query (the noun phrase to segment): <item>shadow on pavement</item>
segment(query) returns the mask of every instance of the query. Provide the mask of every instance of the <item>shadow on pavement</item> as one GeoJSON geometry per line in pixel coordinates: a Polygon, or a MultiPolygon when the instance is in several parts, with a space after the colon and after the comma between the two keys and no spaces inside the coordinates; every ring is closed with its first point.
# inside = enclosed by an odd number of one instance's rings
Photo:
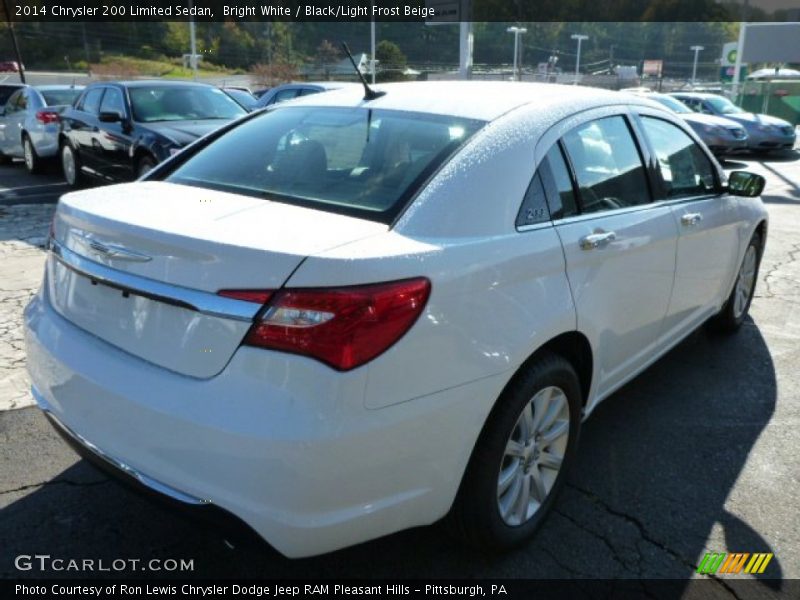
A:
{"type": "MultiPolygon", "coordinates": [[[[599,407],[584,426],[578,460],[555,510],[531,543],[505,555],[482,554],[466,548],[446,536],[441,525],[411,530],[327,555],[291,561],[264,547],[227,549],[218,535],[178,518],[105,479],[81,461],[33,491],[22,489],[0,514],[0,539],[4,539],[0,576],[80,576],[75,573],[17,572],[12,565],[14,555],[40,553],[70,558],[193,558],[195,572],[176,575],[209,578],[333,578],[471,577],[524,578],[668,578],[685,587],[706,551],[773,552],[763,535],[726,509],[726,500],[749,457],[752,448],[776,408],[776,378],[770,352],[758,328],[749,320],[735,337],[712,336],[701,329],[599,407]]],[[[61,455],[60,441],[40,414],[33,409],[24,416],[32,432],[17,443],[25,445],[34,462],[61,455]]],[[[780,555],[774,557],[764,577],[781,577],[780,555]]],[[[16,437],[0,414],[0,434],[16,437]]],[[[125,576],[155,577],[171,574],[124,572],[125,576]]],[[[780,589],[784,581],[765,581],[771,591],[780,589]]]]}

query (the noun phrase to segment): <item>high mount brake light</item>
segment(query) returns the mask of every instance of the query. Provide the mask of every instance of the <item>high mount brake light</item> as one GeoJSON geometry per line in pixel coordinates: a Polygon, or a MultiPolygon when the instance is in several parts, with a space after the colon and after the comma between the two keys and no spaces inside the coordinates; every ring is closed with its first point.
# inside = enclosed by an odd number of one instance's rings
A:
{"type": "MultiPolygon", "coordinates": [[[[336,288],[300,288],[279,290],[273,294],[260,320],[254,323],[243,342],[247,345],[305,355],[321,361],[338,370],[347,371],[363,365],[386,351],[404,335],[416,321],[424,308],[430,293],[430,281],[424,277],[386,283],[336,288]]],[[[246,300],[245,294],[252,294],[253,302],[257,293],[270,295],[265,291],[224,290],[219,294],[246,300]]]]}

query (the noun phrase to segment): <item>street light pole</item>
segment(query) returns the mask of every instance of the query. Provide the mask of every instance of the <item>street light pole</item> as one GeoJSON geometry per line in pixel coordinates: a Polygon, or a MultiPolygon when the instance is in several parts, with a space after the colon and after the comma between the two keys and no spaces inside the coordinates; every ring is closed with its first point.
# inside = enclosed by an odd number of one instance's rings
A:
{"type": "Polygon", "coordinates": [[[574,84],[578,84],[581,51],[582,41],[588,39],[589,36],[580,34],[572,34],[571,39],[577,40],[577,52],[574,84]]]}
{"type": "Polygon", "coordinates": [[[518,81],[521,80],[521,74],[518,70],[519,42],[519,35],[527,33],[527,29],[522,27],[513,26],[507,28],[507,32],[514,34],[514,47],[513,68],[513,72],[518,81]]]}
{"type": "MultiPolygon", "coordinates": [[[[376,82],[376,60],[375,56],[376,50],[376,25],[374,16],[371,19],[371,59],[370,63],[371,77],[371,83],[374,85],[376,82]]],[[[371,13],[374,15],[374,7],[371,13]]],[[[374,6],[374,0],[371,4],[374,6]]]]}
{"type": "Polygon", "coordinates": [[[696,74],[698,62],[699,52],[704,50],[704,46],[696,45],[690,48],[694,53],[694,58],[692,75],[691,84],[694,85],[696,81],[696,74]]]}

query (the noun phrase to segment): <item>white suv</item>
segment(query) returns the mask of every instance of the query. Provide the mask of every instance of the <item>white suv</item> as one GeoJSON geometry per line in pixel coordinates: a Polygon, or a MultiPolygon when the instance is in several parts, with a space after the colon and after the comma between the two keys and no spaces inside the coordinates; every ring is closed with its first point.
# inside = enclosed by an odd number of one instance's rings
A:
{"type": "Polygon", "coordinates": [[[759,196],[764,178],[739,171],[728,179],[692,130],[657,103],[600,90],[552,85],[458,82],[384,85],[377,99],[351,88],[313,96],[247,116],[193,144],[138,182],[64,195],[55,215],[44,284],[26,310],[28,361],[35,399],[57,427],[80,448],[142,484],[184,504],[220,508],[238,517],[282,553],[293,558],[325,552],[449,516],[470,541],[500,549],[529,538],[548,511],[575,455],[581,421],[604,399],[711,317],[717,329],[735,330],[746,317],[766,236],[767,215],[759,196]]]}

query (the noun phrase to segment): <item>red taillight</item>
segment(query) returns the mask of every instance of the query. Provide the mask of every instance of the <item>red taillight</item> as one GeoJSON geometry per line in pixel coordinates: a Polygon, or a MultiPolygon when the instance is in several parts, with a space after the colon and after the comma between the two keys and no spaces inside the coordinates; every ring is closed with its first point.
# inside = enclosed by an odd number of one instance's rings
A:
{"type": "Polygon", "coordinates": [[[218,292],[218,295],[226,297],[255,303],[264,304],[270,300],[274,292],[270,290],[246,290],[222,290],[218,292]]]}
{"type": "Polygon", "coordinates": [[[244,339],[244,344],[310,356],[342,371],[353,369],[370,361],[388,349],[408,331],[422,312],[430,293],[430,283],[425,277],[394,282],[352,287],[313,289],[287,289],[276,292],[260,321],[254,324],[244,339]]]}
{"type": "Polygon", "coordinates": [[[43,124],[47,124],[58,123],[60,118],[58,113],[53,111],[42,110],[37,111],[35,116],[36,120],[43,124]]]}

